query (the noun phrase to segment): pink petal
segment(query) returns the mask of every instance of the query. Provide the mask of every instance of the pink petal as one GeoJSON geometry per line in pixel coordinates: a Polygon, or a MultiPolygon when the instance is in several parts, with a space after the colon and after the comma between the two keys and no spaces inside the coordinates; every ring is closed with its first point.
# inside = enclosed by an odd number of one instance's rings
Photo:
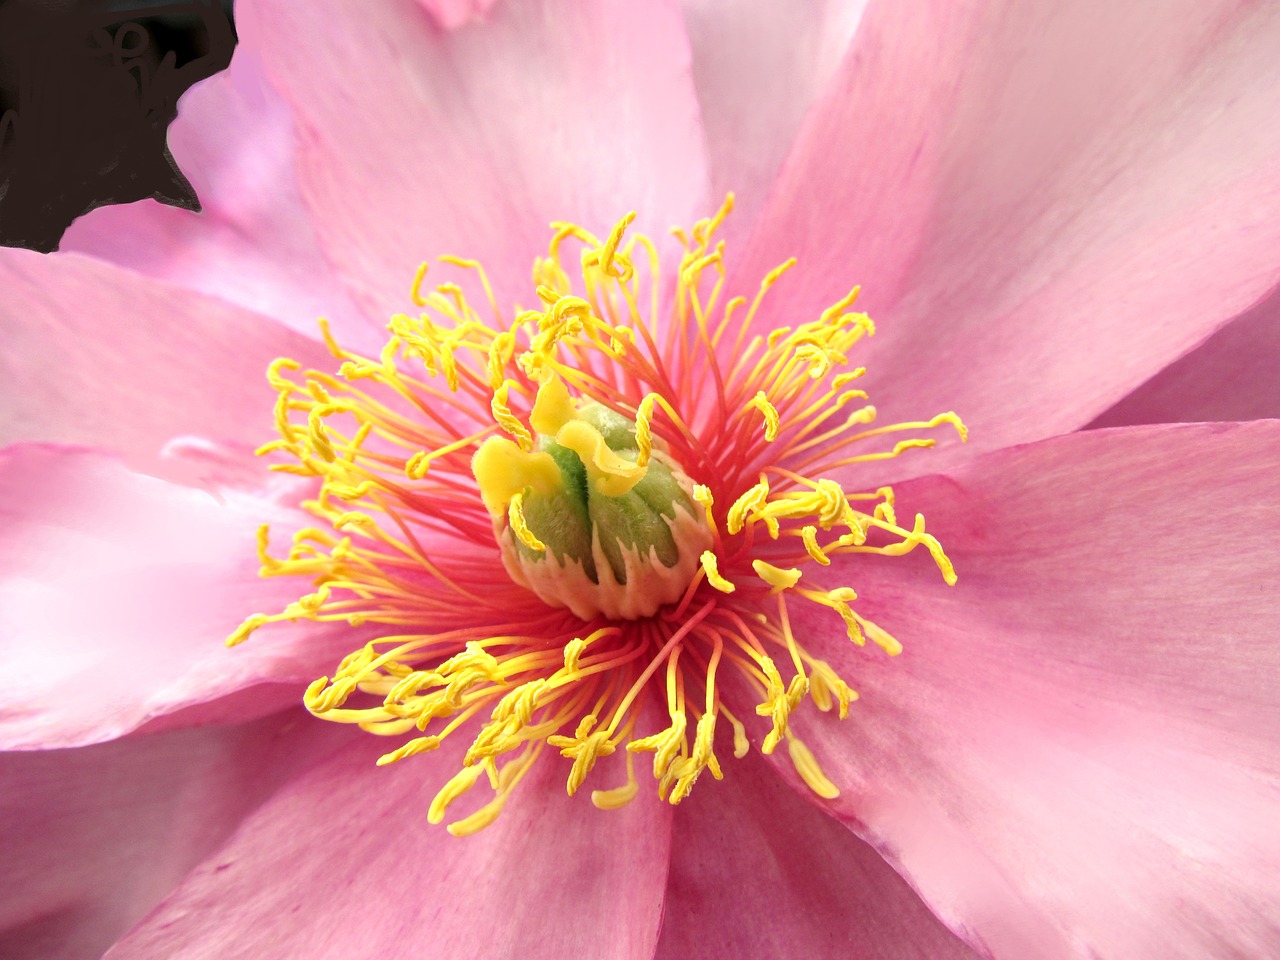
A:
{"type": "MultiPolygon", "coordinates": [[[[882,333],[855,361],[869,366],[867,386],[885,421],[912,419],[955,408],[974,429],[968,454],[1078,428],[1255,302],[1280,279],[1280,125],[1270,122],[1280,84],[1280,17],[1272,6],[1233,2],[1089,5],[1020,2],[870,6],[831,92],[807,119],[737,277],[751,290],[764,270],[792,254],[801,262],[774,295],[774,316],[811,317],[857,282],[882,333]]],[[[935,469],[964,450],[952,442],[949,455],[901,462],[900,471],[935,469]]]]}
{"type": "Polygon", "coordinates": [[[278,715],[250,724],[137,737],[75,750],[0,755],[0,819],[6,824],[5,869],[0,874],[0,953],[9,960],[96,958],[175,887],[191,868],[224,842],[241,820],[277,788],[302,761],[316,758],[326,746],[327,725],[312,722],[304,736],[284,735],[295,717],[278,715]]]}
{"type": "Polygon", "coordinates": [[[906,883],[870,847],[785,787],[753,753],[740,761],[728,759],[723,783],[700,782],[693,796],[676,810],[672,841],[673,854],[666,909],[656,960],[683,960],[731,956],[736,958],[825,957],[939,960],[975,957],[974,953],[939,922],[906,883]]]}
{"type": "Polygon", "coordinates": [[[206,493],[132,473],[110,458],[82,451],[20,446],[0,452],[0,517],[6,534],[0,544],[0,662],[5,663],[6,693],[0,705],[0,743],[9,748],[77,745],[116,737],[160,716],[167,725],[246,719],[299,702],[304,686],[361,642],[349,628],[304,622],[267,628],[241,647],[227,650],[223,641],[250,613],[278,611],[299,596],[300,586],[286,578],[259,580],[254,540],[260,522],[284,522],[286,529],[301,528],[303,517],[264,498],[228,491],[222,504],[206,493]]]}
{"type": "Polygon", "coordinates": [[[132,466],[160,474],[171,466],[161,457],[165,444],[190,433],[230,447],[234,456],[244,457],[271,435],[273,393],[264,376],[268,362],[281,354],[331,369],[333,362],[321,346],[243,308],[75,254],[40,255],[21,250],[0,250],[0,322],[5,334],[5,349],[0,352],[0,376],[8,405],[0,432],[0,443],[29,440],[102,446],[122,452],[132,466]]]}
{"type": "Polygon", "coordinates": [[[472,22],[483,21],[487,12],[497,0],[418,0],[421,6],[429,13],[440,28],[448,30],[456,29],[472,22]]]}
{"type": "Polygon", "coordinates": [[[289,109],[263,76],[258,51],[242,42],[228,69],[193,87],[180,101],[178,118],[170,127],[169,142],[175,158],[194,186],[204,208],[200,215],[149,201],[100,208],[77,220],[66,233],[61,249],[85,253],[272,315],[287,326],[314,336],[316,316],[348,319],[354,312],[319,249],[294,178],[295,128],[289,109]]]}
{"type": "Polygon", "coordinates": [[[1280,421],[1149,427],[1081,433],[987,456],[952,476],[928,478],[899,486],[898,506],[923,512],[957,566],[959,585],[944,587],[924,558],[845,565],[865,612],[904,642],[900,659],[855,654],[826,620],[800,614],[796,631],[843,670],[863,697],[845,722],[803,719],[798,727],[843,794],[827,808],[882,849],[944,920],[999,956],[1166,958],[1275,955],[1280,949],[1280,780],[1280,726],[1276,723],[1280,654],[1275,642],[1277,599],[1269,578],[1280,556],[1280,484],[1275,469],[1280,421]]]}
{"type": "Polygon", "coordinates": [[[1280,417],[1280,293],[1272,292],[1267,298],[1220,329],[1210,339],[1170,365],[1099,416],[1090,426],[1095,428],[1144,423],[1248,420],[1280,417]]]}
{"type": "Polygon", "coordinates": [[[408,0],[375,4],[346,0],[317,17],[305,7],[280,2],[246,10],[241,18],[244,43],[258,42],[270,70],[301,118],[304,141],[298,173],[323,245],[371,317],[409,308],[408,290],[418,264],[444,253],[483,259],[503,310],[534,300],[530,274],[534,256],[546,253],[549,221],[570,219],[603,234],[627,211],[635,208],[651,234],[707,213],[705,161],[683,25],[670,3],[613,2],[585,4],[556,0],[500,3],[482,26],[442,33],[424,21],[420,10],[408,0]]]}
{"type": "MultiPolygon", "coordinates": [[[[519,785],[496,823],[470,838],[458,839],[424,819],[433,794],[455,771],[465,744],[455,737],[438,752],[379,769],[372,761],[388,744],[353,730],[351,746],[290,784],[246,822],[230,843],[196,870],[172,896],[107,955],[113,960],[162,957],[180,960],[224,957],[230,930],[242,955],[326,958],[384,956],[565,958],[572,957],[650,959],[657,936],[669,846],[669,809],[648,794],[620,811],[597,811],[586,796],[565,797],[563,782],[569,762],[545,755],[519,785]]],[[[473,792],[490,795],[483,777],[473,792]]]]}
{"type": "Polygon", "coordinates": [[[736,195],[735,213],[726,222],[723,234],[731,246],[749,233],[805,115],[839,65],[866,6],[866,0],[827,0],[785,5],[767,0],[685,0],[683,6],[693,57],[693,72],[706,135],[712,197],[719,198],[732,190],[736,195]]]}

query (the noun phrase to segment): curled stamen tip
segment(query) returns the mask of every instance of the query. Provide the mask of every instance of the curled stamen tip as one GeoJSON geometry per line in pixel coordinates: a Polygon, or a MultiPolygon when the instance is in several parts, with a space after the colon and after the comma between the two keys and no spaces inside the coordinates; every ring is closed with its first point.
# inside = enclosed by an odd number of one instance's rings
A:
{"type": "Polygon", "coordinates": [[[724,593],[732,593],[736,590],[736,586],[721,575],[718,570],[717,559],[713,551],[705,550],[700,556],[700,564],[711,586],[724,593]]]}
{"type": "Polygon", "coordinates": [[[254,614],[247,618],[243,622],[225,641],[226,647],[234,647],[246,641],[251,633],[268,622],[268,616],[261,614],[254,614]]]}

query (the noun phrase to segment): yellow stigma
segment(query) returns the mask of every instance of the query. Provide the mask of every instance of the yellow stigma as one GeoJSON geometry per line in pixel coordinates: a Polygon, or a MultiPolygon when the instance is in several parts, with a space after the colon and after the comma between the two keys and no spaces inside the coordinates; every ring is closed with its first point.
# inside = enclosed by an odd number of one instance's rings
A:
{"type": "Polygon", "coordinates": [[[308,687],[302,700],[314,715],[398,740],[379,765],[433,752],[450,737],[465,737],[464,766],[441,779],[426,818],[461,836],[488,826],[535,762],[564,762],[570,795],[591,781],[612,784],[589,792],[595,806],[612,810],[638,795],[637,756],[650,753],[658,795],[681,803],[703,773],[725,777],[721,756],[743,757],[754,739],[765,754],[783,745],[800,778],[822,798],[839,792],[795,731],[806,702],[844,718],[858,695],[826,660],[814,658],[790,627],[793,604],[815,605],[853,649],[893,656],[903,648],[890,633],[858,612],[852,580],[870,556],[897,557],[923,546],[948,584],[957,579],[950,561],[917,513],[910,527],[899,526],[892,489],[850,490],[836,479],[845,465],[879,461],[933,445],[933,437],[881,438],[949,426],[966,437],[956,414],[879,427],[847,358],[875,325],[854,307],[856,287],[817,317],[786,328],[762,329],[762,305],[794,261],[770,271],[756,290],[730,295],[716,231],[733,206],[731,197],[715,215],[675,234],[684,249],[667,299],[658,244],[630,230],[630,213],[601,238],[574,224],[554,223],[547,257],[534,262],[530,310],[503,310],[477,260],[440,258],[455,275],[427,291],[425,264],[413,279],[410,298],[421,314],[391,317],[387,344],[376,358],[347,351],[320,325],[338,372],[306,370],[283,358],[270,366],[278,437],[259,451],[288,457],[270,468],[310,479],[312,525],[295,532],[286,556],[272,555],[265,525],[257,542],[262,576],[301,576],[299,599],[277,612],[250,615],[227,639],[234,646],[277,620],[343,622],[361,634],[352,653],[308,687]],[[736,670],[756,698],[737,703],[718,681],[722,669],[736,670]],[[643,726],[655,712],[668,718],[659,730],[643,726]],[[489,799],[469,800],[482,782],[489,799]]]}

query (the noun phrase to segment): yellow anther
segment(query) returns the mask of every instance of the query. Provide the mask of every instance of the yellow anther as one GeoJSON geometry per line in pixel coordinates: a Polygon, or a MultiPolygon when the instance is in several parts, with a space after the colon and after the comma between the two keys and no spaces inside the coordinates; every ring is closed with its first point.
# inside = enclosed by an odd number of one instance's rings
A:
{"type": "Polygon", "coordinates": [[[798,582],[802,574],[798,568],[782,569],[757,558],[752,563],[753,568],[759,577],[773,588],[771,593],[776,593],[792,587],[798,582]]]}
{"type": "MultiPolygon", "coordinates": [[[[535,289],[536,294],[543,304],[549,307],[566,295],[551,287],[542,285],[538,285],[535,289]]],[[[540,327],[545,319],[545,315],[541,315],[539,321],[540,327]]]]}
{"type": "Polygon", "coordinates": [[[708,581],[715,589],[727,594],[732,593],[736,590],[736,586],[719,574],[716,555],[710,550],[706,550],[700,556],[700,563],[708,581]]]}
{"type": "Polygon", "coordinates": [[[296,371],[301,368],[301,364],[289,358],[280,357],[271,361],[267,370],[267,378],[270,385],[279,392],[291,392],[296,386],[282,375],[283,370],[296,371]]]}
{"type": "Polygon", "coordinates": [[[470,815],[447,825],[446,829],[453,837],[463,837],[470,836],[482,830],[497,820],[503,809],[509,793],[505,791],[470,815]]]}
{"type": "Polygon", "coordinates": [[[308,379],[305,383],[305,389],[315,402],[322,404],[329,404],[333,402],[332,397],[327,389],[321,384],[314,380],[308,379]]]}
{"type": "Polygon", "coordinates": [[[820,316],[819,322],[825,324],[837,322],[845,316],[845,311],[855,303],[860,294],[860,286],[855,286],[843,297],[823,310],[820,316]]]}
{"type": "Polygon", "coordinates": [[[405,475],[411,480],[421,480],[425,478],[430,469],[431,455],[429,451],[419,451],[411,456],[405,463],[405,475]]]}
{"type": "Polygon", "coordinates": [[[341,530],[348,526],[361,527],[376,527],[376,521],[366,513],[354,511],[349,511],[342,514],[333,521],[335,529],[341,530]]]}
{"type": "Polygon", "coordinates": [[[693,287],[698,284],[701,274],[708,266],[721,263],[722,259],[722,252],[718,251],[704,256],[694,258],[682,266],[680,273],[680,279],[685,285],[693,287]]]}
{"type": "Polygon", "coordinates": [[[263,456],[267,454],[279,451],[285,451],[297,454],[295,445],[289,441],[282,439],[278,439],[261,445],[254,450],[254,456],[263,456]]]}
{"type": "MultiPolygon", "coordinates": [[[[570,333],[576,333],[582,330],[586,321],[595,319],[590,303],[581,297],[556,294],[553,300],[547,301],[550,306],[540,326],[547,331],[563,327],[570,333]]],[[[538,290],[539,296],[545,298],[550,291],[538,290]]]]}
{"type": "Polygon", "coordinates": [[[578,662],[587,645],[587,641],[580,638],[576,638],[565,645],[563,659],[565,671],[574,672],[578,671],[578,662]]]}
{"type": "Polygon", "coordinates": [[[733,732],[733,751],[735,759],[740,759],[746,756],[750,749],[750,743],[743,724],[722,705],[718,711],[724,718],[730,722],[733,732]]]}
{"type": "Polygon", "coordinates": [[[962,442],[967,442],[968,436],[968,431],[966,426],[954,411],[949,411],[933,418],[929,423],[930,426],[937,426],[944,422],[952,425],[959,436],[962,442]]]}
{"type": "MultiPolygon", "coordinates": [[[[872,405],[867,405],[848,414],[844,422],[845,427],[873,422],[877,413],[876,408],[872,405]]],[[[849,403],[856,399],[865,399],[867,395],[863,390],[849,390],[839,394],[831,407],[833,411],[842,409],[849,403]]]]}
{"type": "Polygon", "coordinates": [[[245,619],[225,641],[226,646],[233,647],[243,643],[253,632],[271,621],[271,618],[263,614],[253,614],[245,619]]]}
{"type": "Polygon", "coordinates": [[[439,671],[414,670],[402,677],[386,694],[385,703],[387,705],[403,702],[419,694],[422,690],[431,688],[442,684],[446,681],[439,671]]]}
{"type": "Polygon", "coordinates": [[[807,366],[808,376],[813,380],[821,379],[829,372],[834,362],[838,362],[839,355],[833,356],[834,351],[830,351],[817,344],[807,343],[799,345],[796,349],[796,358],[807,366]]]}
{"type": "Polygon", "coordinates": [[[714,532],[719,533],[713,514],[714,499],[710,488],[701,484],[695,484],[692,493],[693,499],[703,507],[708,528],[714,532]]]}
{"type": "Polygon", "coordinates": [[[654,775],[655,779],[664,777],[678,753],[684,747],[687,721],[682,710],[671,714],[671,726],[656,734],[634,740],[627,744],[627,750],[631,752],[654,752],[654,775]]]}
{"type": "Polygon", "coordinates": [[[300,609],[309,613],[313,613],[321,607],[327,602],[331,593],[329,586],[321,586],[317,591],[299,598],[296,604],[300,609]]]}
{"type": "Polygon", "coordinates": [[[796,737],[788,736],[788,752],[794,767],[801,778],[819,797],[830,800],[839,797],[840,790],[826,777],[816,759],[806,745],[796,737]]]}
{"type": "Polygon", "coordinates": [[[858,698],[858,694],[847,685],[832,669],[826,661],[813,661],[810,670],[810,694],[816,705],[822,711],[829,711],[833,705],[832,696],[840,706],[838,714],[841,719],[846,718],[850,704],[858,698]]]}
{"type": "Polygon", "coordinates": [[[396,762],[410,756],[437,749],[442,741],[437,735],[419,737],[409,740],[398,748],[378,758],[375,765],[384,766],[396,762]]]}
{"type": "Polygon", "coordinates": [[[591,794],[591,801],[598,809],[611,810],[619,809],[633,800],[638,792],[639,786],[636,780],[631,779],[624,786],[605,790],[593,790],[591,794]]]}
{"type": "Polygon", "coordinates": [[[319,405],[312,408],[308,416],[309,433],[315,452],[327,462],[333,462],[336,458],[336,454],[323,423],[323,417],[334,411],[323,405],[319,405]]]}
{"type": "Polygon", "coordinates": [[[492,714],[492,720],[499,721],[512,717],[517,720],[520,727],[530,723],[534,710],[538,707],[538,699],[548,683],[547,678],[539,678],[522,684],[504,696],[495,707],[492,714]]]}
{"type": "Polygon", "coordinates": [[[514,355],[515,342],[513,334],[509,331],[504,331],[495,336],[489,347],[487,359],[487,371],[489,375],[490,388],[495,390],[499,388],[505,380],[505,368],[514,355]]]}
{"type": "Polygon", "coordinates": [[[265,523],[259,526],[256,536],[256,550],[259,561],[264,571],[271,571],[279,569],[282,565],[280,561],[270,556],[268,552],[270,529],[270,525],[265,523]]]}
{"type": "Polygon", "coordinates": [[[894,457],[901,455],[905,451],[913,449],[925,449],[930,448],[935,445],[936,441],[931,438],[913,438],[896,443],[889,456],[894,457]]]}
{"type": "Polygon", "coordinates": [[[636,464],[643,466],[647,464],[652,451],[652,414],[655,405],[661,406],[674,423],[680,426],[681,422],[677,412],[665,398],[656,393],[648,393],[641,401],[637,408],[636,419],[636,440],[639,453],[636,464]]]}
{"type": "Polygon", "coordinates": [[[618,247],[626,230],[634,220],[637,212],[631,211],[614,226],[598,255],[598,264],[600,271],[623,282],[629,279],[633,272],[629,263],[623,258],[619,258],[619,270],[613,271],[613,263],[618,247]]]}
{"type": "Polygon", "coordinates": [[[796,265],[797,261],[794,257],[788,259],[771,270],[766,275],[762,283],[762,287],[766,289],[773,286],[781,277],[785,273],[796,265]]]}
{"type": "Polygon", "coordinates": [[[530,452],[533,448],[533,439],[529,429],[514,416],[508,404],[509,389],[517,384],[508,378],[495,390],[491,403],[491,411],[495,421],[505,432],[514,437],[522,450],[530,452]]]}
{"type": "Polygon", "coordinates": [[[610,339],[610,350],[620,356],[625,353],[628,348],[634,346],[635,342],[634,332],[628,326],[615,326],[610,339]]]}
{"type": "Polygon", "coordinates": [[[786,732],[789,707],[781,676],[771,657],[760,657],[759,663],[766,680],[765,699],[755,708],[758,715],[771,717],[773,726],[762,745],[762,753],[771,754],[786,732]]]}
{"type": "Polygon", "coordinates": [[[825,595],[820,593],[807,593],[806,595],[817,602],[832,608],[840,615],[846,626],[848,638],[856,644],[862,647],[865,643],[865,638],[862,632],[860,620],[853,612],[849,605],[856,599],[856,593],[850,588],[844,587],[828,591],[825,595]]]}
{"type": "MultiPolygon", "coordinates": [[[[834,391],[839,391],[855,380],[865,375],[866,371],[866,367],[859,367],[852,370],[838,374],[831,379],[831,389],[834,391]]],[[[853,393],[862,396],[866,396],[862,391],[853,391],[853,393]]]]}
{"type": "Polygon", "coordinates": [[[841,487],[834,481],[827,479],[821,479],[817,482],[815,493],[819,525],[826,529],[841,521],[850,511],[848,502],[841,487]]]}
{"type": "Polygon", "coordinates": [[[819,545],[816,538],[817,528],[812,525],[807,525],[801,528],[802,541],[806,551],[811,558],[821,565],[826,566],[832,562],[819,545]]]}
{"type": "Polygon", "coordinates": [[[452,677],[450,683],[469,672],[473,672],[490,681],[500,681],[504,680],[500,662],[477,641],[467,641],[463,651],[444,661],[438,668],[439,673],[447,677],[452,677]]]}
{"type": "Polygon", "coordinates": [[[530,349],[521,360],[527,371],[532,374],[542,361],[551,359],[554,349],[561,341],[581,334],[588,324],[594,327],[606,327],[603,323],[593,315],[589,302],[579,297],[563,295],[556,291],[540,286],[537,291],[539,298],[549,305],[549,309],[538,320],[539,333],[530,344],[530,349]]]}
{"type": "Polygon", "coordinates": [[[779,413],[763,391],[758,391],[751,401],[747,402],[747,407],[758,409],[761,413],[765,422],[765,439],[771,442],[777,439],[780,423],[779,413]]]}
{"type": "Polygon", "coordinates": [[[410,292],[411,299],[414,304],[419,307],[423,307],[427,305],[427,301],[421,296],[421,286],[429,270],[429,264],[426,262],[422,262],[415,272],[410,292]]]}
{"type": "Polygon", "coordinates": [[[525,727],[516,717],[510,716],[499,720],[489,722],[483,726],[464,756],[464,765],[470,765],[486,759],[495,757],[518,747],[524,740],[520,735],[525,727]]]}
{"type": "Polygon", "coordinates": [[[495,791],[493,799],[471,814],[447,825],[448,832],[455,837],[469,836],[492,824],[501,813],[512,791],[537,757],[539,750],[527,749],[522,757],[499,769],[489,760],[478,766],[486,772],[495,791]]]}
{"type": "Polygon", "coordinates": [[[322,339],[330,353],[335,359],[342,360],[348,356],[347,352],[340,347],[332,333],[330,323],[328,319],[324,317],[317,317],[317,324],[321,333],[322,339]]]}
{"type": "Polygon", "coordinates": [[[773,727],[762,743],[761,749],[764,754],[771,754],[788,730],[789,716],[808,692],[808,681],[805,676],[797,674],[784,691],[781,676],[770,657],[762,657],[759,662],[766,679],[766,699],[755,708],[758,715],[771,717],[773,727]]]}
{"type": "Polygon", "coordinates": [[[748,513],[756,513],[766,505],[769,493],[769,485],[766,477],[762,475],[758,483],[749,489],[736,500],[729,510],[726,519],[726,526],[729,534],[735,535],[743,529],[748,513]]]}
{"type": "Polygon", "coordinates": [[[591,733],[590,731],[598,719],[589,713],[579,723],[573,737],[557,736],[547,737],[547,745],[560,749],[561,755],[574,761],[567,782],[567,792],[571,796],[577,791],[596,762],[598,758],[612,754],[616,746],[609,738],[607,728],[591,733]]]}
{"type": "Polygon", "coordinates": [[[678,761],[675,769],[676,782],[668,798],[673,805],[681,802],[689,793],[704,769],[710,769],[715,779],[723,779],[723,774],[712,749],[716,717],[715,713],[707,712],[698,721],[694,744],[691,755],[678,761]]]}
{"type": "Polygon", "coordinates": [[[324,488],[327,493],[344,501],[355,501],[365,496],[375,485],[373,481],[366,480],[354,485],[333,481],[327,479],[324,488]]]}
{"type": "Polygon", "coordinates": [[[704,712],[697,725],[694,744],[691,758],[702,768],[710,769],[715,779],[723,779],[723,775],[718,761],[713,752],[714,734],[718,715],[712,711],[704,712]]]}
{"type": "Polygon", "coordinates": [[[874,623],[862,618],[858,618],[860,624],[868,637],[879,646],[890,656],[897,656],[902,652],[903,648],[900,642],[886,631],[874,623]]]}
{"type": "Polygon", "coordinates": [[[357,687],[357,681],[350,677],[338,677],[330,685],[328,677],[321,677],[312,683],[304,693],[304,704],[311,713],[319,715],[341,706],[357,687]]]}
{"type": "Polygon", "coordinates": [[[654,405],[660,398],[657,394],[651,393],[643,398],[637,408],[636,417],[636,436],[638,452],[637,465],[646,466],[651,455],[652,441],[651,417],[654,405]]]}
{"type": "Polygon", "coordinates": [[[569,292],[570,288],[570,282],[567,274],[558,262],[553,258],[535,257],[531,276],[535,289],[542,288],[548,289],[559,295],[569,292]]]}
{"type": "Polygon", "coordinates": [[[875,552],[890,556],[902,555],[911,551],[918,545],[925,546],[948,585],[954,585],[957,581],[957,576],[953,566],[937,539],[925,532],[925,518],[920,514],[916,514],[912,531],[907,532],[894,527],[894,531],[903,535],[903,539],[900,543],[879,547],[861,547],[862,552],[875,552]]]}
{"type": "Polygon", "coordinates": [[[546,552],[546,545],[536,537],[528,527],[523,512],[523,492],[517,492],[511,498],[508,505],[508,518],[511,529],[518,539],[533,551],[546,552]]]}
{"type": "Polygon", "coordinates": [[[457,799],[472,788],[484,769],[483,765],[478,764],[471,766],[463,766],[445,785],[436,795],[429,808],[427,818],[430,823],[437,824],[442,822],[449,806],[457,799]]]}
{"type": "Polygon", "coordinates": [[[447,341],[440,344],[439,351],[439,358],[441,370],[445,376],[448,389],[456,394],[460,387],[460,379],[452,343],[447,341]]]}
{"type": "Polygon", "coordinates": [[[767,346],[771,349],[775,348],[779,342],[787,338],[792,333],[792,328],[787,326],[775,328],[769,332],[765,339],[767,346]]]}

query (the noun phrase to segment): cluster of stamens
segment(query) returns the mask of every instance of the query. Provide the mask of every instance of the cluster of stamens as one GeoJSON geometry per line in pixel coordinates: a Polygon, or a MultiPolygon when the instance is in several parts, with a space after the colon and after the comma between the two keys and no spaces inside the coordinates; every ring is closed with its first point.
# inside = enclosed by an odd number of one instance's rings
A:
{"type": "Polygon", "coordinates": [[[440,258],[484,291],[493,319],[483,319],[457,281],[424,292],[425,264],[411,287],[420,315],[392,317],[388,342],[377,359],[346,351],[321,327],[339,367],[335,376],[279,359],[270,368],[279,438],[259,451],[289,455],[271,469],[315,479],[314,497],[302,504],[318,524],[296,531],[287,557],[271,556],[265,525],[258,540],[263,575],[310,579],[312,589],[282,611],[250,616],[228,640],[235,645],[264,624],[283,620],[344,621],[372,637],[305,691],[311,713],[404,741],[381,757],[380,765],[436,749],[452,737],[470,738],[458,772],[439,790],[427,816],[434,823],[484,775],[494,796],[448,827],[455,834],[471,833],[494,821],[517,784],[548,746],[569,760],[568,793],[576,793],[598,762],[617,754],[626,766],[623,785],[591,791],[596,806],[614,808],[636,796],[635,755],[650,752],[659,794],[681,802],[704,771],[723,777],[716,749],[722,720],[737,758],[755,737],[766,754],[785,742],[798,774],[821,796],[837,793],[788,721],[804,699],[844,717],[856,694],[829,664],[810,655],[792,630],[787,604],[802,601],[830,609],[853,643],[899,653],[898,641],[854,610],[855,590],[827,575],[850,573],[845,554],[900,555],[924,546],[950,584],[956,574],[919,514],[908,528],[897,523],[892,489],[848,493],[829,474],[851,464],[888,458],[935,441],[910,437],[882,450],[864,444],[892,433],[962,425],[955,415],[872,428],[876,411],[852,385],[865,371],[847,368],[849,351],[875,328],[865,314],[852,312],[856,289],[810,322],[758,331],[761,304],[792,262],[771,271],[751,297],[724,298],[723,244],[713,241],[732,199],[714,216],[676,235],[683,249],[673,293],[664,288],[656,244],[642,235],[627,236],[628,215],[602,241],[574,224],[554,224],[548,257],[533,266],[538,308],[504,315],[476,261],[440,258]],[[729,666],[756,692],[756,722],[730,711],[717,677],[729,666]],[[576,291],[565,265],[574,244],[579,249],[576,291]]]}

